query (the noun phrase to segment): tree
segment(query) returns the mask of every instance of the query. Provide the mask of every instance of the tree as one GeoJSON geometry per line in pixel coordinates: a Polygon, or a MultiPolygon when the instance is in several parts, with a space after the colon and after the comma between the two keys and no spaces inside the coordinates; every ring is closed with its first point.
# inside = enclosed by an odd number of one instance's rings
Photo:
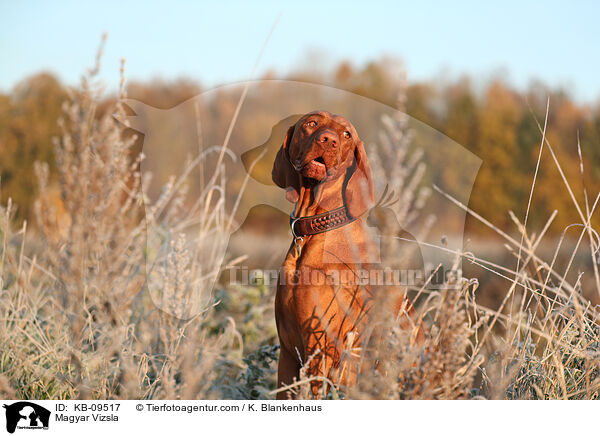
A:
{"type": "Polygon", "coordinates": [[[33,167],[35,161],[53,162],[53,152],[52,137],[59,135],[57,122],[61,114],[61,107],[66,97],[66,92],[55,77],[47,73],[41,73],[24,80],[15,87],[10,97],[4,96],[0,97],[0,175],[2,183],[2,198],[5,199],[10,196],[19,207],[17,215],[21,218],[30,217],[36,186],[33,167]]]}

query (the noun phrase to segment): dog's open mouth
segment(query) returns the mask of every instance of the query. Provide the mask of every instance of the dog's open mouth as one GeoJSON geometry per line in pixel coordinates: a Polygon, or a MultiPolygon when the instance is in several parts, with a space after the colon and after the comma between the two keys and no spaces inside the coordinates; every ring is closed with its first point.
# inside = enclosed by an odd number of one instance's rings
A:
{"type": "Polygon", "coordinates": [[[305,165],[302,172],[304,176],[318,180],[322,180],[326,174],[326,166],[323,157],[319,157],[312,160],[305,165]]]}
{"type": "Polygon", "coordinates": [[[325,166],[325,162],[322,156],[321,156],[311,161],[319,165],[325,166]]]}

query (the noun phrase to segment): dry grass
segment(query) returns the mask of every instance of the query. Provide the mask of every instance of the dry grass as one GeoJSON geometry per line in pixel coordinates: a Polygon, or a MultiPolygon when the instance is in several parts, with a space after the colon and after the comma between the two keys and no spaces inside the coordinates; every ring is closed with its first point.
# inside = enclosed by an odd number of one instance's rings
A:
{"type": "MultiPolygon", "coordinates": [[[[62,122],[63,134],[55,144],[64,213],[57,213],[47,193],[47,166],[37,165],[40,193],[37,228],[14,228],[14,207],[9,199],[0,209],[0,396],[19,398],[160,398],[179,399],[210,398],[273,398],[276,355],[274,326],[270,317],[272,292],[267,286],[219,288],[212,296],[210,282],[219,275],[231,211],[225,211],[223,197],[224,167],[218,165],[193,208],[186,208],[186,179],[194,167],[203,165],[202,159],[192,161],[185,173],[172,180],[153,204],[147,199],[138,161],[130,159],[133,140],[111,114],[125,111],[118,104],[103,117],[96,114],[100,93],[96,79],[97,65],[73,92],[62,122]]],[[[377,370],[365,372],[351,389],[325,381],[331,398],[439,399],[480,398],[597,398],[600,386],[598,372],[600,345],[597,310],[582,297],[580,282],[568,283],[568,271],[557,271],[553,260],[545,261],[535,252],[548,228],[533,236],[515,217],[518,239],[502,232],[472,211],[467,211],[501,235],[516,257],[516,268],[497,265],[468,253],[455,253],[457,257],[481,266],[506,279],[507,294],[500,308],[491,309],[477,305],[477,281],[455,277],[445,289],[430,291],[426,287],[410,290],[417,295],[418,317],[412,327],[402,329],[396,320],[386,320],[382,330],[387,332],[375,348],[366,345],[359,355],[377,362],[377,370]],[[415,341],[417,324],[424,323],[429,332],[424,342],[415,341]]],[[[412,208],[398,211],[406,219],[415,219],[427,193],[414,191],[419,177],[419,158],[405,154],[405,160],[394,163],[405,169],[395,189],[412,208]]],[[[563,178],[582,220],[566,231],[580,231],[579,243],[589,243],[597,285],[598,233],[589,225],[598,200],[579,206],[567,180],[563,178]]],[[[309,398],[309,379],[302,377],[292,388],[300,398],[309,398]]],[[[383,130],[382,144],[402,143],[405,151],[408,137],[386,137],[383,130]]],[[[347,356],[356,355],[358,350],[348,349],[347,356]]],[[[386,123],[403,123],[401,118],[386,123]]]]}
{"type": "MultiPolygon", "coordinates": [[[[96,114],[100,93],[96,78],[98,66],[83,77],[80,88],[73,91],[62,122],[63,134],[55,143],[62,198],[66,213],[60,216],[47,198],[47,167],[41,164],[36,167],[40,184],[40,199],[37,205],[39,229],[29,251],[26,224],[20,232],[12,232],[12,204],[0,209],[2,298],[0,304],[0,369],[8,395],[27,398],[219,398],[220,379],[228,380],[232,365],[220,363],[226,359],[233,360],[243,369],[239,338],[233,321],[224,324],[215,335],[208,326],[208,313],[211,297],[207,279],[218,274],[220,265],[213,254],[224,246],[222,229],[226,224],[222,202],[211,194],[219,188],[217,181],[208,187],[195,211],[183,211],[185,183],[174,179],[155,203],[149,204],[144,191],[138,161],[131,161],[131,147],[135,138],[124,139],[124,127],[114,119],[111,111],[98,118],[96,114]],[[188,237],[190,227],[194,228],[193,238],[188,237]]],[[[117,104],[113,112],[121,116],[124,109],[117,104]]]]}

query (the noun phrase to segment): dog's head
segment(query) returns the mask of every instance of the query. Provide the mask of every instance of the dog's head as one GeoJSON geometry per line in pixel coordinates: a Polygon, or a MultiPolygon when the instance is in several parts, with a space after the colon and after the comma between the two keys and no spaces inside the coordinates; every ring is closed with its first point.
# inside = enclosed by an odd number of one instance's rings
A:
{"type": "Polygon", "coordinates": [[[364,147],[353,125],[343,117],[324,111],[315,111],[302,116],[296,124],[289,127],[283,143],[276,156],[272,172],[273,181],[282,188],[286,189],[286,198],[293,203],[297,201],[301,187],[321,183],[327,180],[343,177],[345,178],[343,193],[345,203],[351,216],[357,217],[363,214],[373,203],[374,197],[372,175],[364,147]]]}

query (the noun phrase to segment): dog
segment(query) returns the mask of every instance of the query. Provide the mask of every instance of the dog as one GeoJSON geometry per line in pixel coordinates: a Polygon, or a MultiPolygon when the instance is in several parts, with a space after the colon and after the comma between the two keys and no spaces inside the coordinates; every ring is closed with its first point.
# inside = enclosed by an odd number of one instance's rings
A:
{"type": "Polygon", "coordinates": [[[314,111],[303,116],[287,130],[287,134],[275,158],[272,171],[272,181],[286,191],[286,199],[296,205],[290,219],[293,239],[280,271],[275,300],[275,314],[280,346],[280,355],[278,364],[277,399],[285,399],[291,396],[283,388],[297,381],[302,367],[311,381],[310,388],[316,398],[323,392],[324,377],[340,385],[350,386],[355,383],[360,369],[360,350],[367,340],[375,316],[397,316],[404,309],[407,313],[413,310],[402,291],[388,296],[382,311],[378,310],[376,288],[360,283],[364,273],[378,263],[378,248],[374,242],[364,216],[374,203],[373,177],[365,149],[354,126],[344,117],[324,111],[314,111]]]}

